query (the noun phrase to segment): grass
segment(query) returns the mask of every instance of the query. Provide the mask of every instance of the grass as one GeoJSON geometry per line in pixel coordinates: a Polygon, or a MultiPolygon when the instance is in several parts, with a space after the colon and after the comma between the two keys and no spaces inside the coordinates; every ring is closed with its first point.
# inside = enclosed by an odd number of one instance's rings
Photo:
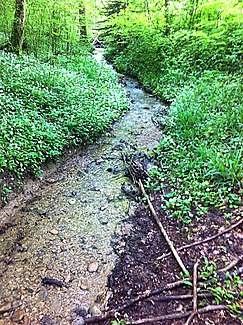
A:
{"type": "Polygon", "coordinates": [[[180,92],[171,105],[167,116],[161,118],[160,122],[163,129],[163,139],[156,151],[156,158],[159,163],[159,168],[154,170],[152,176],[157,180],[152,184],[161,190],[164,178],[170,185],[170,191],[165,195],[164,208],[173,210],[173,215],[188,223],[193,215],[205,215],[210,207],[216,207],[224,211],[228,208],[235,208],[241,204],[243,172],[242,128],[243,124],[242,105],[242,84],[240,79],[235,79],[234,83],[226,77],[209,72],[208,75],[193,81],[182,88],[180,92]]]}
{"type": "Polygon", "coordinates": [[[26,173],[36,175],[40,173],[42,163],[62,154],[65,147],[76,145],[85,145],[91,142],[98,136],[127,109],[126,97],[121,87],[118,83],[115,72],[104,66],[100,66],[89,54],[70,57],[66,56],[56,56],[51,63],[43,63],[30,56],[18,56],[0,51],[0,166],[2,193],[8,193],[12,189],[5,186],[4,175],[9,174],[21,180],[26,173]]]}

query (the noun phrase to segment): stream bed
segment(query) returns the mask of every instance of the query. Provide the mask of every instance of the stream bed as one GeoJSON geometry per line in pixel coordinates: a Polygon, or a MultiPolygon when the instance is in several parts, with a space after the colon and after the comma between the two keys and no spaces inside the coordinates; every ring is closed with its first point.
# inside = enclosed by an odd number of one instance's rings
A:
{"type": "MultiPolygon", "coordinates": [[[[156,114],[164,109],[163,105],[154,97],[142,90],[137,82],[130,78],[124,77],[123,82],[130,106],[130,110],[108,130],[106,134],[94,144],[77,151],[75,155],[62,164],[51,177],[45,179],[35,195],[13,215],[9,219],[9,226],[0,235],[0,325],[21,324],[63,325],[68,324],[82,325],[83,321],[82,315],[86,313],[97,316],[106,307],[110,294],[107,284],[107,280],[113,269],[118,258],[113,249],[113,245],[117,243],[123,234],[130,231],[131,226],[127,220],[129,215],[136,207],[136,203],[128,198],[122,190],[123,186],[130,186],[124,170],[123,161],[121,157],[122,152],[129,153],[136,148],[140,150],[156,146],[161,138],[160,133],[153,122],[153,118],[156,114]]],[[[119,242],[120,248],[123,243],[119,242]]]]}

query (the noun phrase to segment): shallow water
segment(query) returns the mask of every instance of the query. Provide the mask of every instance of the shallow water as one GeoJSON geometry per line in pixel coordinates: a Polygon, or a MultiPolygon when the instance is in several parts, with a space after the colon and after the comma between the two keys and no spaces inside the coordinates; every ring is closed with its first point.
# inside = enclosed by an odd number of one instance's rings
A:
{"type": "MultiPolygon", "coordinates": [[[[45,180],[39,190],[27,204],[11,218],[11,225],[0,237],[0,273],[1,277],[0,298],[0,324],[16,324],[22,321],[23,324],[81,324],[82,320],[78,314],[83,314],[83,309],[94,315],[105,307],[110,294],[107,287],[107,279],[115,264],[117,257],[112,247],[124,232],[129,232],[129,225],[127,218],[135,204],[126,197],[121,189],[122,184],[128,182],[124,172],[121,152],[131,152],[132,148],[152,148],[159,142],[160,134],[152,121],[153,116],[163,109],[163,105],[155,98],[141,90],[137,82],[129,78],[124,78],[125,89],[131,104],[130,110],[100,139],[95,144],[77,152],[75,156],[67,160],[56,172],[51,178],[45,180]],[[62,281],[63,287],[42,284],[42,279],[46,277],[62,281]],[[14,310],[2,313],[10,307],[14,310]]],[[[102,60],[102,54],[98,57],[102,60]]]]}

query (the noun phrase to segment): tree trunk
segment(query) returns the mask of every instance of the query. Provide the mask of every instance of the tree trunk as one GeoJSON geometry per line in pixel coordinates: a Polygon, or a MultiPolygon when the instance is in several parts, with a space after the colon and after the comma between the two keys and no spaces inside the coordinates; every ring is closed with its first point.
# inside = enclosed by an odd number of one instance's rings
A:
{"type": "Polygon", "coordinates": [[[14,19],[11,36],[11,43],[13,50],[19,53],[23,52],[22,51],[23,44],[24,38],[25,21],[26,13],[26,0],[16,0],[15,3],[15,14],[14,19]]]}
{"type": "Polygon", "coordinates": [[[168,35],[169,33],[169,0],[165,0],[164,5],[164,9],[165,25],[165,35],[168,35]]]}
{"type": "Polygon", "coordinates": [[[80,36],[80,40],[86,39],[87,37],[86,19],[85,16],[85,6],[82,1],[79,7],[79,24],[80,36]]]}

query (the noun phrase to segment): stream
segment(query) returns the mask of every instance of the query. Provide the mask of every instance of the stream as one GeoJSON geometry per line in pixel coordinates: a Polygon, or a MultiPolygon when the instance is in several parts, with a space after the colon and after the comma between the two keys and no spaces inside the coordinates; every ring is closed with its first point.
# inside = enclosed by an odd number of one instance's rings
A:
{"type": "MultiPolygon", "coordinates": [[[[80,325],[84,323],[82,316],[86,313],[93,315],[99,315],[105,308],[111,294],[107,285],[107,280],[113,269],[118,258],[112,247],[119,242],[120,249],[123,244],[120,238],[124,233],[129,233],[131,226],[127,219],[136,207],[136,203],[127,197],[122,189],[124,185],[130,186],[124,170],[121,154],[130,152],[135,148],[142,150],[147,148],[151,149],[158,144],[161,135],[151,119],[159,112],[163,110],[163,105],[153,96],[143,91],[135,80],[125,77],[123,81],[125,90],[130,104],[130,109],[96,143],[78,151],[61,164],[52,175],[44,180],[39,188],[29,200],[9,218],[10,225],[0,235],[0,274],[1,278],[0,293],[0,325],[21,324],[63,325],[68,324],[80,325]]],[[[97,48],[95,56],[97,60],[103,64],[102,51],[97,48]]]]}

